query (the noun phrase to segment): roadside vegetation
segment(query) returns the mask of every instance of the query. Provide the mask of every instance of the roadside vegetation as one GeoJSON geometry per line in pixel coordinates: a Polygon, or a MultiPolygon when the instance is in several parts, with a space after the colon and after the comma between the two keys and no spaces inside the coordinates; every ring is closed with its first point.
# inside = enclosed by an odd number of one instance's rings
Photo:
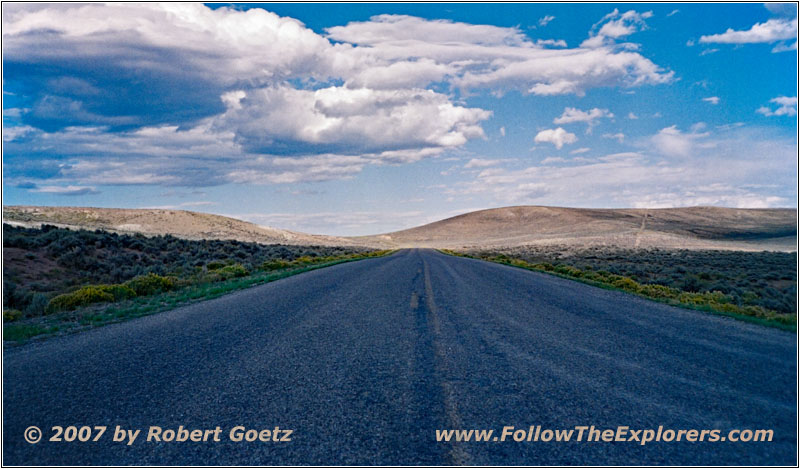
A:
{"type": "Polygon", "coordinates": [[[477,250],[462,252],[443,250],[447,254],[486,260],[550,274],[605,288],[621,290],[671,305],[707,311],[779,327],[788,330],[796,330],[797,254],[780,252],[704,251],[652,249],[632,250],[599,247],[580,250],[545,247],[522,247],[502,250],[477,250]]]}
{"type": "Polygon", "coordinates": [[[40,229],[19,228],[3,224],[3,340],[22,341],[38,335],[58,333],[122,320],[173,308],[183,303],[216,297],[229,292],[333,264],[386,255],[391,251],[375,251],[364,248],[268,245],[234,241],[208,240],[186,240],[168,236],[121,235],[102,231],[74,231],[45,225],[40,229]]]}

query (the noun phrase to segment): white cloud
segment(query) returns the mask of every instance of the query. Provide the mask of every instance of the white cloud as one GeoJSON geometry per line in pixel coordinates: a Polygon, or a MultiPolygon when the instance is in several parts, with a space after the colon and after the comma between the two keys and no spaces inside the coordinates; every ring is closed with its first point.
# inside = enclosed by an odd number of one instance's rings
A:
{"type": "Polygon", "coordinates": [[[794,137],[776,135],[770,130],[735,127],[704,137],[706,145],[695,145],[696,158],[677,161],[670,157],[658,156],[651,141],[641,151],[614,154],[592,159],[547,158],[541,165],[518,169],[495,168],[475,175],[474,179],[444,188],[445,194],[455,198],[482,195],[499,205],[532,204],[587,207],[665,207],[703,205],[742,207],[778,207],[790,205],[796,196],[796,173],[785,168],[796,165],[796,143],[794,137]]]}
{"type": "Polygon", "coordinates": [[[760,113],[766,116],[797,116],[797,97],[792,97],[780,96],[770,100],[770,103],[778,104],[778,107],[774,109],[764,106],[760,107],[756,112],[760,113]]]}
{"type": "Polygon", "coordinates": [[[566,144],[571,144],[577,141],[577,137],[573,134],[566,131],[563,128],[559,127],[555,129],[548,129],[540,131],[533,140],[537,143],[552,143],[557,149],[561,149],[566,144]]]}
{"type": "MultiPolygon", "coordinates": [[[[18,153],[34,147],[40,153],[40,165],[50,168],[53,174],[46,179],[49,183],[91,185],[139,184],[201,187],[229,183],[276,184],[351,178],[370,165],[409,163],[440,154],[445,148],[433,146],[365,152],[355,155],[327,153],[293,154],[289,157],[251,152],[235,141],[237,136],[232,132],[216,126],[209,120],[196,127],[187,129],[170,126],[149,127],[125,132],[111,132],[106,128],[73,127],[54,132],[44,132],[39,130],[4,145],[4,151],[18,153]]],[[[4,164],[9,171],[26,163],[24,159],[4,164]]]]}
{"type": "Polygon", "coordinates": [[[5,5],[3,15],[3,53],[5,58],[29,61],[67,57],[100,60],[127,68],[162,70],[180,63],[181,73],[202,75],[205,80],[228,82],[250,79],[271,80],[303,75],[325,76],[330,65],[332,45],[297,20],[280,16],[262,9],[238,10],[226,7],[211,10],[200,3],[120,3],[112,5],[96,4],[21,4],[5,5]],[[172,54],[158,55],[158,50],[169,50],[172,54]]]}
{"type": "Polygon", "coordinates": [[[768,2],[763,5],[773,14],[788,17],[797,17],[797,4],[793,2],[788,2],[776,3],[768,2]]]}
{"type": "Polygon", "coordinates": [[[67,186],[49,186],[37,187],[31,190],[34,192],[60,195],[75,196],[91,194],[97,194],[98,192],[94,187],[69,185],[67,186]]]}
{"type": "Polygon", "coordinates": [[[772,48],[772,53],[776,53],[790,51],[797,50],[798,46],[797,40],[793,42],[779,43],[775,45],[773,49],[772,48]]]}
{"type": "Polygon", "coordinates": [[[633,120],[639,119],[638,118],[638,117],[635,113],[631,112],[629,112],[627,118],[633,120]]]}
{"type": "Polygon", "coordinates": [[[562,115],[554,119],[553,124],[565,124],[577,122],[584,122],[588,124],[587,133],[591,133],[593,127],[597,124],[596,120],[603,118],[613,118],[614,114],[605,109],[593,108],[588,111],[584,111],[570,107],[566,107],[563,112],[562,115]]]}
{"type": "Polygon", "coordinates": [[[710,97],[703,98],[701,99],[705,102],[707,102],[713,105],[717,105],[719,103],[720,99],[720,98],[716,96],[712,96],[710,97]]]}
{"type": "Polygon", "coordinates": [[[705,35],[700,38],[700,43],[754,44],[752,43],[773,43],[786,40],[794,40],[794,44],[790,45],[786,44],[775,48],[772,52],[777,52],[796,49],[797,28],[798,28],[797,17],[793,18],[772,18],[763,23],[757,23],[747,30],[734,30],[730,28],[721,34],[705,35]]]}
{"type": "Polygon", "coordinates": [[[24,125],[18,126],[4,126],[2,130],[2,136],[4,142],[10,142],[24,137],[34,133],[38,130],[32,126],[24,125]]]}
{"type": "Polygon", "coordinates": [[[256,90],[248,90],[245,97],[221,116],[215,119],[215,126],[235,133],[237,142],[256,152],[285,154],[300,153],[366,153],[379,151],[454,147],[462,145],[470,139],[484,137],[480,123],[492,114],[488,111],[454,105],[447,96],[430,90],[418,89],[379,90],[332,87],[315,90],[302,90],[286,87],[270,87],[256,90]]]}
{"type": "Polygon", "coordinates": [[[670,17],[680,12],[680,11],[681,10],[675,9],[670,12],[670,13],[665,16],[670,17]]]}
{"type": "Polygon", "coordinates": [[[644,20],[652,16],[652,12],[647,12],[641,13],[631,10],[621,14],[618,9],[614,9],[611,13],[607,14],[602,20],[594,25],[590,37],[581,44],[582,47],[600,47],[612,44],[615,40],[629,35],[647,28],[646,24],[644,20]]]}
{"type": "Polygon", "coordinates": [[[555,16],[549,15],[547,15],[539,19],[538,24],[541,26],[545,26],[550,22],[555,19],[555,16]]]}
{"type": "Polygon", "coordinates": [[[625,137],[624,133],[619,132],[614,134],[608,133],[602,135],[603,138],[612,139],[614,139],[621,143],[624,141],[625,137]]]}
{"type": "MultiPolygon", "coordinates": [[[[580,48],[570,49],[551,49],[543,46],[566,47],[566,41],[548,39],[530,40],[520,29],[437,20],[400,15],[378,15],[365,22],[353,22],[327,29],[328,38],[354,46],[337,49],[335,68],[348,85],[352,83],[363,84],[359,77],[367,73],[390,77],[383,69],[397,62],[413,64],[420,69],[419,73],[413,69],[405,74],[408,80],[420,86],[426,79],[445,80],[462,89],[488,88],[499,91],[514,89],[528,93],[544,95],[572,93],[582,95],[587,89],[602,86],[634,86],[669,83],[674,73],[665,71],[638,53],[606,46],[592,50],[580,48]],[[422,77],[423,72],[430,73],[430,77],[422,77]]],[[[378,80],[371,80],[370,87],[379,87],[378,80]]]]}
{"type": "Polygon", "coordinates": [[[541,47],[545,47],[549,46],[554,47],[567,47],[567,44],[565,40],[558,40],[550,39],[544,40],[540,39],[536,41],[536,45],[541,47]]]}
{"type": "Polygon", "coordinates": [[[541,161],[541,164],[546,165],[565,163],[569,161],[568,160],[562,157],[547,157],[541,161]]]}
{"type": "Polygon", "coordinates": [[[582,147],[574,150],[569,153],[572,155],[585,153],[590,151],[590,148],[586,147],[582,147]]]}
{"type": "Polygon", "coordinates": [[[479,168],[495,166],[507,160],[499,160],[483,159],[473,158],[468,161],[464,166],[465,169],[479,168]]]}
{"type": "Polygon", "coordinates": [[[685,157],[690,156],[697,146],[697,141],[709,135],[708,133],[700,133],[699,131],[703,129],[705,125],[695,125],[690,133],[683,133],[674,125],[669,127],[661,129],[658,133],[650,138],[650,142],[657,151],[666,156],[672,156],[685,157]]]}
{"type": "Polygon", "coordinates": [[[499,131],[501,136],[504,137],[506,136],[506,130],[504,126],[502,127],[500,127],[499,131]]]}

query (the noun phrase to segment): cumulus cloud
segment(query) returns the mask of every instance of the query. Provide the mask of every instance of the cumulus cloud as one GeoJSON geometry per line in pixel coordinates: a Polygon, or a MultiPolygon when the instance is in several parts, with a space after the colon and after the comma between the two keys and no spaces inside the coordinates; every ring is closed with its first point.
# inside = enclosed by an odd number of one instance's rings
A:
{"type": "Polygon", "coordinates": [[[235,141],[237,136],[231,131],[216,128],[214,123],[208,121],[195,128],[181,129],[175,126],[148,127],[124,132],[111,132],[106,128],[71,127],[55,132],[44,132],[39,130],[4,144],[4,166],[8,172],[31,180],[87,185],[159,185],[200,187],[230,183],[279,184],[352,178],[368,165],[398,164],[412,162],[440,154],[444,149],[436,147],[398,149],[350,154],[325,153],[284,156],[274,154],[254,153],[235,141]]]}
{"type": "Polygon", "coordinates": [[[797,97],[792,97],[780,96],[770,100],[770,103],[777,104],[777,107],[771,108],[764,106],[761,107],[755,111],[766,116],[797,116],[797,97]]]}
{"type": "MultiPolygon", "coordinates": [[[[340,50],[337,58],[338,69],[347,68],[350,72],[344,83],[359,83],[354,76],[379,70],[398,62],[406,62],[420,68],[409,73],[408,77],[420,75],[418,83],[430,79],[442,79],[461,89],[489,88],[501,91],[515,89],[523,92],[542,95],[563,94],[582,94],[589,88],[601,86],[636,86],[671,82],[673,74],[662,69],[638,53],[621,48],[617,49],[612,44],[592,50],[584,48],[554,49],[548,47],[566,48],[567,44],[562,40],[544,39],[530,40],[520,29],[462,23],[443,20],[432,20],[402,15],[377,15],[364,22],[354,22],[326,29],[328,38],[354,47],[340,50]],[[423,73],[430,73],[430,78],[423,77],[423,73]]],[[[626,13],[621,21],[626,24],[633,15],[626,13]]]]}
{"type": "Polygon", "coordinates": [[[33,111],[22,118],[28,123],[50,130],[80,124],[130,126],[190,122],[224,111],[218,97],[229,87],[244,83],[258,86],[294,78],[325,80],[331,75],[334,46],[298,21],[257,8],[241,11],[225,7],[213,10],[201,4],[182,3],[178,4],[125,3],[115,4],[40,4],[8,4],[3,13],[4,88],[22,86],[31,91],[25,95],[33,111]]]}
{"type": "MultiPolygon", "coordinates": [[[[121,3],[112,5],[98,4],[13,4],[4,9],[3,22],[4,58],[29,62],[51,59],[101,58],[111,61],[110,65],[143,69],[161,69],[172,60],[178,60],[182,68],[181,73],[197,73],[209,80],[234,82],[244,79],[283,78],[312,73],[325,74],[324,68],[330,66],[324,55],[331,50],[331,44],[295,19],[280,16],[262,9],[239,10],[225,7],[212,10],[201,4],[185,3],[154,4],[146,3],[121,3]]],[[[78,77],[70,77],[86,86],[92,84],[78,77]]]]}
{"type": "Polygon", "coordinates": [[[470,139],[485,136],[479,123],[492,115],[488,111],[454,105],[447,96],[426,89],[375,90],[364,88],[329,87],[312,91],[283,87],[271,87],[249,91],[216,120],[216,126],[233,131],[237,141],[253,152],[292,154],[337,152],[358,154],[380,151],[454,147],[462,145],[470,139]]]}
{"type": "Polygon", "coordinates": [[[590,124],[601,118],[613,118],[614,114],[605,109],[594,108],[587,111],[583,111],[576,108],[568,107],[564,109],[564,110],[561,116],[554,119],[554,124],[564,124],[576,122],[585,122],[590,124]]]}
{"type": "Polygon", "coordinates": [[[537,143],[552,143],[557,149],[561,149],[566,144],[571,144],[577,141],[577,137],[573,134],[560,127],[553,129],[548,129],[540,131],[533,140],[537,143]]]}
{"type": "Polygon", "coordinates": [[[757,23],[747,30],[734,30],[731,28],[727,29],[724,33],[701,36],[699,42],[704,43],[749,44],[760,43],[775,43],[781,41],[795,41],[777,46],[772,52],[779,52],[787,50],[796,50],[797,46],[797,27],[798,29],[797,17],[793,18],[773,18],[761,23],[757,23]]]}
{"type": "Polygon", "coordinates": [[[579,122],[585,122],[587,125],[587,133],[591,133],[593,127],[597,124],[597,120],[603,118],[613,118],[614,114],[607,109],[594,108],[587,111],[583,111],[572,107],[566,107],[563,112],[562,115],[554,119],[553,124],[565,124],[579,122]]]}
{"type": "Polygon", "coordinates": [[[618,9],[614,9],[613,11],[602,18],[600,22],[596,23],[593,27],[589,38],[584,41],[581,45],[583,47],[599,47],[611,44],[617,39],[630,35],[647,28],[645,19],[652,17],[652,12],[645,12],[641,13],[631,10],[621,14],[618,9]]]}
{"type": "MultiPolygon", "coordinates": [[[[471,140],[485,138],[482,125],[492,113],[463,105],[456,92],[485,89],[497,95],[512,89],[536,95],[581,94],[594,87],[630,87],[668,83],[673,76],[628,45],[613,42],[643,28],[649,13],[616,12],[603,19],[589,35],[605,37],[601,46],[569,48],[563,39],[531,38],[520,29],[395,15],[380,15],[363,22],[352,22],[318,34],[297,20],[256,8],[245,10],[226,7],[212,9],[200,4],[64,4],[7,4],[3,10],[4,90],[23,89],[4,129],[4,160],[12,176],[35,174],[37,182],[49,180],[60,187],[92,187],[103,184],[211,185],[229,183],[280,183],[353,177],[367,165],[408,163],[456,149],[471,140]]],[[[559,127],[548,138],[558,149],[577,138],[559,127]]]]}

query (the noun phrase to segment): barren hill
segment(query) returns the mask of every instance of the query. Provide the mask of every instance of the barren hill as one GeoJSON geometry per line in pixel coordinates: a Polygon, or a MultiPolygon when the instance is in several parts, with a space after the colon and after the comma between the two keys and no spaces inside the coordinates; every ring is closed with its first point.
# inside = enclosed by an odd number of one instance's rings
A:
{"type": "Polygon", "coordinates": [[[99,229],[122,233],[140,233],[150,236],[167,234],[186,239],[229,239],[267,244],[313,245],[327,245],[350,246],[356,244],[348,239],[329,236],[313,235],[266,227],[236,219],[217,215],[178,210],[148,209],[119,209],[76,207],[54,207],[8,206],[3,208],[3,222],[30,227],[48,224],[75,229],[99,229]]]}
{"type": "Polygon", "coordinates": [[[4,208],[3,222],[27,226],[47,224],[71,228],[100,229],[124,233],[141,233],[147,235],[169,234],[186,239],[231,239],[268,244],[362,246],[379,248],[422,247],[445,248],[485,248],[530,245],[580,248],[598,246],[629,248],[653,248],[760,250],[796,251],[797,213],[796,209],[738,209],[714,207],[697,207],[666,209],[586,209],[534,206],[519,206],[476,211],[410,229],[379,235],[355,237],[339,237],[307,234],[267,227],[223,216],[178,210],[146,209],[106,209],[102,208],[9,206],[4,208]]]}
{"type": "Polygon", "coordinates": [[[407,230],[356,239],[365,243],[383,242],[398,247],[412,246],[446,248],[477,247],[506,247],[524,245],[557,245],[578,247],[599,246],[611,246],[627,248],[652,247],[698,249],[777,250],[788,251],[795,250],[797,229],[797,211],[793,209],[739,209],[712,207],[697,207],[666,209],[585,209],[533,206],[516,206],[472,212],[407,230]]]}

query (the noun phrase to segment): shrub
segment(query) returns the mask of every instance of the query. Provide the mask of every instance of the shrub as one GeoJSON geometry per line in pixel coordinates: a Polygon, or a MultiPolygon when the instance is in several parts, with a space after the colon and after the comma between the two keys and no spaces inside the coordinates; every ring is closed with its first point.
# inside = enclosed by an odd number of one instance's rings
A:
{"type": "Polygon", "coordinates": [[[225,262],[221,261],[215,261],[208,263],[206,267],[209,271],[213,270],[217,270],[222,268],[226,266],[227,265],[225,262]]]}
{"type": "Polygon", "coordinates": [[[81,306],[85,306],[94,303],[114,301],[114,295],[101,286],[90,285],[81,288],[73,292],[59,295],[50,300],[46,308],[46,313],[51,313],[61,311],[73,310],[81,306]]]}
{"type": "Polygon", "coordinates": [[[640,286],[637,282],[627,277],[621,277],[614,281],[613,281],[612,285],[623,290],[637,292],[640,286]]]}
{"type": "Polygon", "coordinates": [[[222,280],[233,278],[243,277],[249,274],[246,268],[240,264],[236,264],[228,265],[219,269],[213,271],[218,274],[222,280]]]}
{"type": "Polygon", "coordinates": [[[130,287],[126,285],[113,284],[111,285],[98,285],[99,288],[113,296],[114,301],[118,301],[135,297],[137,294],[135,290],[130,287]]]}
{"type": "Polygon", "coordinates": [[[173,278],[161,276],[153,273],[148,273],[147,275],[135,277],[124,284],[133,291],[137,296],[145,296],[172,290],[175,286],[175,282],[173,278]]]}
{"type": "Polygon", "coordinates": [[[281,269],[289,267],[291,264],[287,261],[283,259],[277,259],[273,260],[267,261],[261,264],[261,269],[269,271],[281,269]]]}
{"type": "Polygon", "coordinates": [[[680,291],[676,289],[661,285],[649,284],[641,286],[639,292],[645,296],[653,298],[662,298],[667,299],[672,298],[676,298],[680,295],[680,291]]]}
{"type": "Polygon", "coordinates": [[[584,272],[576,268],[566,265],[558,265],[553,269],[557,272],[567,276],[576,277],[580,278],[584,272]]]}
{"type": "Polygon", "coordinates": [[[293,261],[296,264],[303,265],[307,265],[315,262],[315,259],[309,256],[302,256],[300,257],[299,257],[293,261]]]}
{"type": "Polygon", "coordinates": [[[10,309],[8,310],[4,310],[3,313],[3,318],[4,322],[11,322],[16,320],[22,317],[22,312],[18,310],[14,309],[10,309]]]}
{"type": "Polygon", "coordinates": [[[36,292],[38,293],[33,294],[31,302],[26,309],[26,312],[30,315],[34,316],[38,316],[44,314],[49,300],[46,294],[36,292]]]}

